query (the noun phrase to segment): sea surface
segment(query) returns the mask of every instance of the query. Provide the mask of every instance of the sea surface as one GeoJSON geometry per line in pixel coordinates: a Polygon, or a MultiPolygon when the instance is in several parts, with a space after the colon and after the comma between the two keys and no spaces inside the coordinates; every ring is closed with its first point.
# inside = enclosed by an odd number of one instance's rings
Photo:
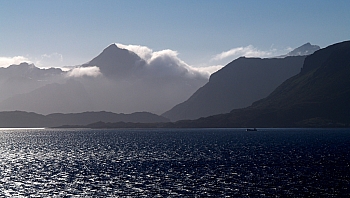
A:
{"type": "Polygon", "coordinates": [[[0,197],[342,197],[350,194],[350,129],[260,129],[256,132],[247,132],[243,129],[133,129],[101,130],[79,129],[0,129],[0,197]]]}

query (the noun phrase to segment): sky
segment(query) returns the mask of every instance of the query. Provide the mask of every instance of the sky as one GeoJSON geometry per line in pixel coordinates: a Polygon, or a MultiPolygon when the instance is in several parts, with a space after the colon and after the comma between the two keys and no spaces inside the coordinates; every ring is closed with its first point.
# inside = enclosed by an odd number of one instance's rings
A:
{"type": "Polygon", "coordinates": [[[31,62],[40,67],[56,67],[80,65],[89,61],[100,53],[105,48],[112,43],[133,47],[138,46],[154,52],[167,50],[192,67],[222,66],[241,56],[271,57],[284,54],[297,47],[308,42],[323,47],[349,39],[350,31],[350,0],[323,0],[319,1],[291,0],[278,1],[274,0],[222,0],[218,1],[210,0],[101,0],[0,0],[0,67],[24,61],[31,62]]]}

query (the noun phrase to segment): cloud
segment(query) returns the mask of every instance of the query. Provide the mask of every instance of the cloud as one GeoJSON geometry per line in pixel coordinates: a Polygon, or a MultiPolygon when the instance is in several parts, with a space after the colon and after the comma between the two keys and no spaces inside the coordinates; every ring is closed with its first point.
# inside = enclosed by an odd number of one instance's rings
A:
{"type": "Polygon", "coordinates": [[[247,45],[249,46],[234,48],[216,55],[210,60],[213,61],[217,61],[225,59],[230,57],[231,59],[235,59],[242,56],[249,57],[264,57],[271,56],[275,50],[273,49],[272,49],[268,51],[263,51],[258,49],[251,45],[247,45]]]}
{"type": "Polygon", "coordinates": [[[197,67],[192,67],[193,69],[199,71],[197,72],[201,72],[203,75],[207,75],[208,77],[212,74],[216,72],[225,66],[221,65],[215,65],[213,66],[197,67]]]}
{"type": "Polygon", "coordinates": [[[126,49],[133,52],[143,59],[146,60],[150,59],[152,56],[153,50],[145,46],[137,45],[126,45],[118,43],[116,43],[117,47],[124,49],[126,49]]]}
{"type": "Polygon", "coordinates": [[[100,71],[99,67],[95,66],[91,66],[89,67],[81,67],[73,68],[72,70],[68,71],[67,76],[70,77],[81,77],[85,76],[96,77],[100,75],[102,75],[100,71]]]}
{"type": "Polygon", "coordinates": [[[63,55],[55,52],[55,53],[48,54],[44,54],[39,57],[34,58],[32,57],[19,56],[9,57],[0,57],[0,67],[7,67],[13,64],[17,65],[23,62],[32,63],[36,65],[38,67],[60,67],[63,60],[63,55]]]}
{"type": "Polygon", "coordinates": [[[167,49],[158,51],[154,51],[146,46],[136,45],[127,45],[116,43],[116,45],[120,48],[126,49],[133,52],[139,56],[147,62],[146,68],[148,73],[152,73],[158,76],[176,76],[181,75],[186,76],[191,78],[196,77],[201,77],[208,78],[213,70],[212,68],[206,70],[203,68],[200,69],[189,65],[178,57],[178,52],[173,50],[167,49]]]}
{"type": "Polygon", "coordinates": [[[13,64],[16,64],[17,65],[23,62],[32,63],[32,61],[30,61],[27,57],[21,56],[15,56],[13,57],[0,57],[0,67],[7,67],[13,64]]]}

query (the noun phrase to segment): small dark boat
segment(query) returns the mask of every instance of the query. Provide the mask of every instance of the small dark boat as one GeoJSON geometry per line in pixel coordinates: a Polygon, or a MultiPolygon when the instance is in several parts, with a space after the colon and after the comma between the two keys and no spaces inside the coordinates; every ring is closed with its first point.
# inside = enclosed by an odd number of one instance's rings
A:
{"type": "Polygon", "coordinates": [[[257,129],[255,128],[247,128],[246,131],[257,131],[257,129]]]}

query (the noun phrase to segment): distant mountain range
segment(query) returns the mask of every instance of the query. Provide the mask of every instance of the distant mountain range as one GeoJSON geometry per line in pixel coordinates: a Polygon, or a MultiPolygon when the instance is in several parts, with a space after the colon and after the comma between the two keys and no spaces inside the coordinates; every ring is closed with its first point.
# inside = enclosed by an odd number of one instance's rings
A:
{"type": "Polygon", "coordinates": [[[83,126],[91,123],[100,122],[121,122],[144,123],[154,123],[169,122],[169,120],[163,117],[159,116],[155,114],[144,112],[138,112],[130,114],[118,114],[110,112],[94,112],[72,113],[67,114],[57,113],[46,115],[39,114],[31,112],[15,111],[8,112],[0,112],[0,128],[23,127],[55,127],[67,125],[74,126],[83,126]]]}
{"type": "Polygon", "coordinates": [[[115,44],[110,45],[100,54],[90,61],[68,72],[57,69],[40,69],[31,64],[12,65],[7,68],[0,68],[0,112],[0,127],[55,127],[64,125],[78,127],[86,126],[94,128],[103,127],[306,127],[329,126],[349,126],[350,95],[349,80],[349,41],[332,45],[323,49],[308,43],[283,56],[272,58],[238,58],[211,76],[209,82],[204,76],[194,72],[178,61],[166,56],[155,57],[151,60],[145,60],[133,52],[120,48],[115,44]],[[145,111],[158,113],[170,110],[159,116],[145,111]],[[126,112],[129,114],[118,114],[109,112],[126,112]],[[170,123],[168,119],[178,122],[170,123]]]}
{"type": "Polygon", "coordinates": [[[129,113],[143,111],[151,112],[160,114],[186,99],[209,80],[206,77],[194,71],[189,71],[186,65],[182,65],[165,55],[157,57],[151,63],[144,60],[134,53],[128,50],[119,48],[116,44],[111,44],[96,57],[87,63],[70,71],[66,72],[59,69],[41,69],[32,64],[23,63],[19,65],[12,65],[7,68],[0,68],[0,111],[13,111],[18,110],[23,111],[34,112],[42,114],[59,113],[76,113],[86,111],[109,111],[121,113],[129,113]]]}
{"type": "Polygon", "coordinates": [[[254,102],[267,96],[280,84],[287,79],[298,73],[302,67],[306,55],[314,53],[320,47],[307,43],[289,53],[282,58],[248,58],[242,57],[233,61],[220,70],[210,76],[209,82],[199,89],[187,100],[177,105],[162,115],[173,121],[188,119],[196,119],[201,117],[205,117],[218,114],[227,113],[234,109],[246,107],[250,105],[254,102]]]}
{"type": "Polygon", "coordinates": [[[62,76],[64,72],[60,69],[51,68],[49,69],[42,69],[36,68],[34,64],[22,63],[18,65],[11,65],[6,68],[0,68],[0,101],[1,101],[19,94],[30,92],[47,84],[61,82],[63,82],[61,75],[62,76]]]}

